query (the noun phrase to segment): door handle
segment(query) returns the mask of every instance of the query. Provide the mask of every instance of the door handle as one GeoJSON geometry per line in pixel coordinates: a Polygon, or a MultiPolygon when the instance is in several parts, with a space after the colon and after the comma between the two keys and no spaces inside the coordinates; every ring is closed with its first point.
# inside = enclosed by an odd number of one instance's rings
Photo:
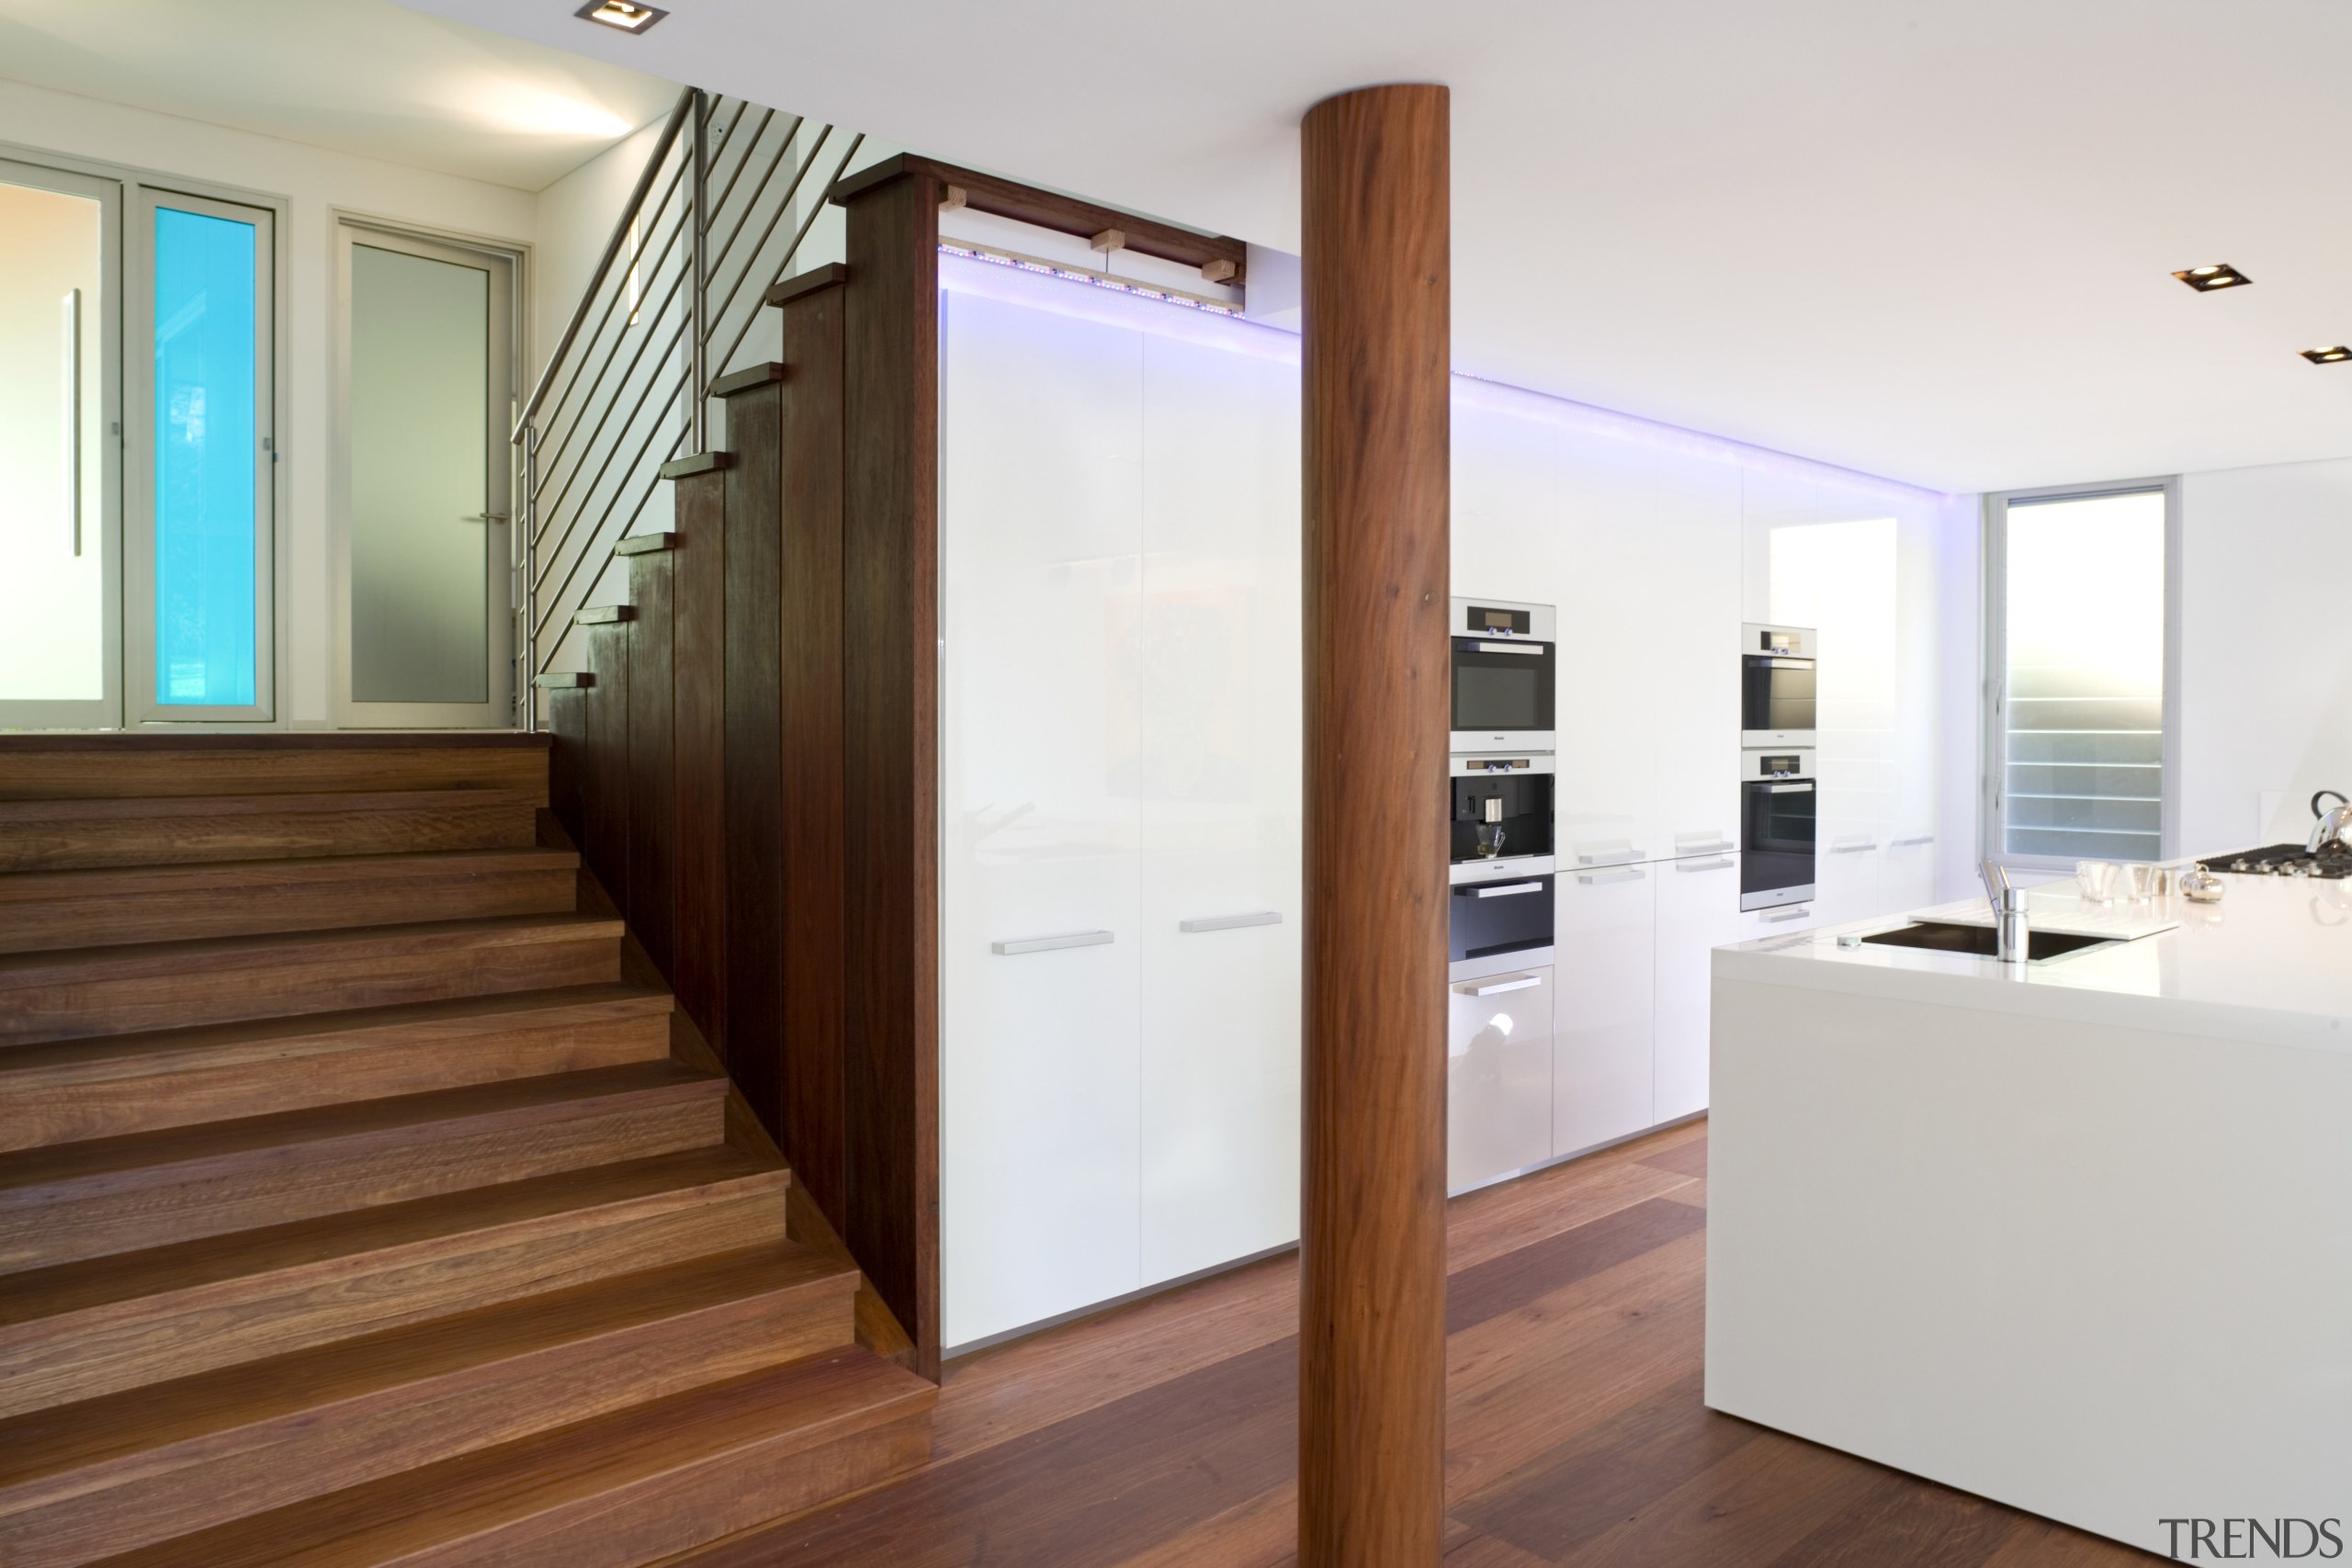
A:
{"type": "Polygon", "coordinates": [[[83,553],[81,463],[81,289],[69,288],[62,298],[63,482],[63,511],[69,553],[78,558],[83,553]]]}
{"type": "Polygon", "coordinates": [[[1187,919],[1180,921],[1180,931],[1188,933],[1279,924],[1283,918],[1277,911],[1261,911],[1236,915],[1187,919]]]}
{"type": "Polygon", "coordinates": [[[1729,857],[1703,860],[1677,860],[1674,863],[1679,874],[1685,874],[1727,869],[1735,863],[1729,857]]]}
{"type": "Polygon", "coordinates": [[[1601,841],[1603,846],[1588,851],[1579,849],[1577,855],[1579,863],[1587,865],[1606,865],[1628,863],[1639,860],[1640,852],[1625,840],[1601,841]]]}
{"type": "Polygon", "coordinates": [[[1877,849],[1876,840],[1870,838],[1842,839],[1832,844],[1830,852],[1840,854],[1869,852],[1877,849]]]}
{"type": "Polygon", "coordinates": [[[1891,847],[1915,847],[1933,843],[1936,836],[1930,833],[1922,835],[1895,839],[1891,841],[1891,847]]]}
{"type": "Polygon", "coordinates": [[[1645,873],[1638,867],[1628,867],[1611,872],[1580,872],[1577,874],[1578,882],[1587,885],[1607,885],[1645,879],[1645,873]]]}
{"type": "Polygon", "coordinates": [[[1452,988],[1458,994],[1474,997],[1483,997],[1537,987],[1543,983],[1541,976],[1518,975],[1476,981],[1467,981],[1455,984],[1452,988]]]}
{"type": "Polygon", "coordinates": [[[510,521],[509,513],[502,512],[487,512],[461,516],[459,520],[463,521],[503,524],[510,521]]]}
{"type": "Polygon", "coordinates": [[[1542,892],[1544,884],[1538,880],[1498,886],[1482,886],[1460,890],[1457,896],[1470,896],[1480,899],[1532,894],[1542,892]]]}
{"type": "Polygon", "coordinates": [[[998,941],[991,942],[991,951],[998,955],[1011,955],[1109,943],[1114,941],[1114,932],[1105,930],[1077,932],[1051,936],[998,941]]]}
{"type": "Polygon", "coordinates": [[[1736,846],[1727,839],[1717,835],[1705,841],[1691,842],[1678,837],[1675,852],[1679,856],[1697,856],[1726,853],[1732,852],[1736,846]]]}

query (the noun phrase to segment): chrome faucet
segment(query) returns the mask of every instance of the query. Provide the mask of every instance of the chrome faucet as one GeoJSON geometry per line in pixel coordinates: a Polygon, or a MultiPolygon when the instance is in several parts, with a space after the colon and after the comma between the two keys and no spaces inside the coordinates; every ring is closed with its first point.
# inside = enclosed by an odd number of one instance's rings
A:
{"type": "Polygon", "coordinates": [[[2029,960],[2030,938],[2026,889],[2012,885],[2004,867],[1988,859],[1980,863],[1980,874],[1988,894],[1996,926],[1996,957],[2004,964],[2023,964],[2029,960]]]}
{"type": "Polygon", "coordinates": [[[2338,841],[2352,845],[2352,803],[2347,803],[2345,796],[2334,791],[2322,791],[2313,796],[2312,806],[2317,820],[2307,842],[2306,852],[2316,856],[2325,848],[2338,841]],[[2333,794],[2339,803],[2323,813],[2319,809],[2319,802],[2333,794]]]}

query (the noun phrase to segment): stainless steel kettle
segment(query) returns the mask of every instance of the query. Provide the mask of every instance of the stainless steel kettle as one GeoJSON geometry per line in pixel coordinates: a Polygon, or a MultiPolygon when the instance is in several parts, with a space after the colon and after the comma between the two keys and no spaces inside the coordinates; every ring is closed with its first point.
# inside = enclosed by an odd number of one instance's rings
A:
{"type": "Polygon", "coordinates": [[[2204,863],[2199,863],[2192,869],[2180,874],[2176,885],[2180,894],[2189,901],[2200,903],[2220,902],[2225,891],[2225,885],[2221,877],[2211,872],[2204,863]]]}

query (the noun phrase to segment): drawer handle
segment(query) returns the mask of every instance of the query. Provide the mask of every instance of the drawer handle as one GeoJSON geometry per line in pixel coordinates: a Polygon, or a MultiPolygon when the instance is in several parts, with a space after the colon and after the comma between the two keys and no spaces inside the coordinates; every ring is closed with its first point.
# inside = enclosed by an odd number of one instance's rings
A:
{"type": "Polygon", "coordinates": [[[1577,858],[1581,864],[1599,866],[1629,863],[1641,858],[1638,851],[1625,840],[1613,841],[1616,847],[1602,848],[1588,851],[1579,850],[1577,858]]]}
{"type": "Polygon", "coordinates": [[[991,942],[991,951],[998,955],[1012,955],[1110,943],[1114,941],[1114,932],[1104,930],[1032,938],[998,941],[991,942]]]}
{"type": "Polygon", "coordinates": [[[1578,882],[1588,885],[1603,885],[1642,880],[1645,878],[1645,873],[1638,867],[1629,867],[1611,872],[1580,872],[1577,874],[1578,882]]]}
{"type": "Polygon", "coordinates": [[[1805,918],[1810,911],[1804,907],[1795,907],[1784,912],[1765,914],[1760,918],[1764,923],[1781,923],[1805,918]]]}
{"type": "Polygon", "coordinates": [[[1489,979],[1457,983],[1453,987],[1456,993],[1473,997],[1482,997],[1537,987],[1543,983],[1541,976],[1517,975],[1489,979]]]}
{"type": "Polygon", "coordinates": [[[1249,927],[1281,924],[1282,917],[1279,912],[1270,910],[1231,915],[1189,919],[1180,921],[1180,931],[1189,933],[1211,931],[1249,927]]]}
{"type": "Polygon", "coordinates": [[[1497,886],[1489,885],[1460,889],[1457,896],[1469,896],[1481,899],[1541,893],[1544,885],[1540,881],[1528,881],[1497,886]]]}
{"type": "Polygon", "coordinates": [[[1874,838],[1841,839],[1832,845],[1831,852],[1842,854],[1869,852],[1878,848],[1874,838]]]}
{"type": "Polygon", "coordinates": [[[1719,835],[1708,841],[1694,842],[1678,839],[1676,846],[1676,855],[1680,856],[1698,856],[1727,853],[1735,850],[1735,844],[1719,835]]]}
{"type": "Polygon", "coordinates": [[[1891,847],[1912,847],[1930,844],[1935,841],[1935,834],[1927,834],[1891,840],[1891,847]]]}
{"type": "Polygon", "coordinates": [[[1674,863],[1679,873],[1685,874],[1727,869],[1734,865],[1734,861],[1727,857],[1699,861],[1679,860],[1674,863]]]}

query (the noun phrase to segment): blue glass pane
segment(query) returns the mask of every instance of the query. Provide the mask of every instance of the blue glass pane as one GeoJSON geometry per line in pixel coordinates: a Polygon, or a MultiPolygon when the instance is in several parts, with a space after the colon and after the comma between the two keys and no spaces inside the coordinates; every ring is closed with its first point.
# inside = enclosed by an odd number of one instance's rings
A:
{"type": "Polygon", "coordinates": [[[158,208],[155,216],[154,468],[157,694],[166,705],[248,705],[255,703],[255,231],[254,225],[201,214],[158,208]]]}

